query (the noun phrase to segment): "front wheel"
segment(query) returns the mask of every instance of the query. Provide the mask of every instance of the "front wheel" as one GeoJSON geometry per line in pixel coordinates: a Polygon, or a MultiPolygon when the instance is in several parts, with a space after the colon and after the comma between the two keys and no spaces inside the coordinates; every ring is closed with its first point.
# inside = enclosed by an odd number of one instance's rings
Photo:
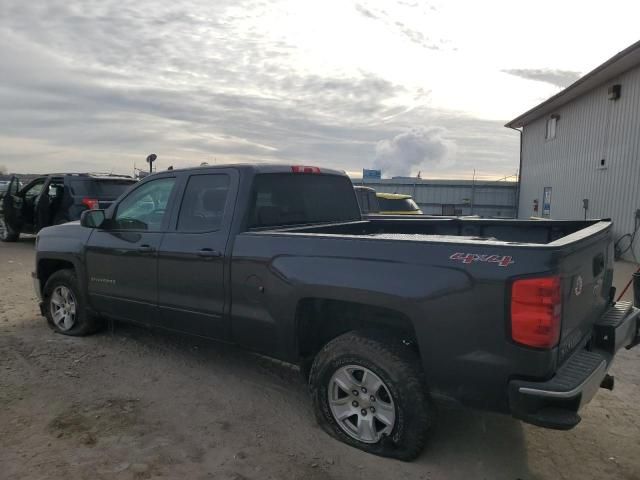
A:
{"type": "Polygon", "coordinates": [[[0,215],[0,241],[7,242],[16,242],[19,238],[20,232],[13,230],[7,223],[3,216],[0,215]]]}
{"type": "Polygon", "coordinates": [[[65,269],[53,273],[46,282],[43,293],[44,299],[44,311],[49,324],[57,333],[73,336],[81,336],[93,333],[101,327],[101,320],[87,312],[83,295],[78,285],[77,278],[74,271],[65,269]]]}
{"type": "Polygon", "coordinates": [[[420,454],[426,444],[428,429],[432,419],[432,410],[418,355],[400,339],[381,332],[356,331],[344,334],[328,343],[317,355],[312,366],[309,382],[317,419],[321,427],[332,436],[359,449],[378,455],[406,460],[412,460],[420,454]]]}

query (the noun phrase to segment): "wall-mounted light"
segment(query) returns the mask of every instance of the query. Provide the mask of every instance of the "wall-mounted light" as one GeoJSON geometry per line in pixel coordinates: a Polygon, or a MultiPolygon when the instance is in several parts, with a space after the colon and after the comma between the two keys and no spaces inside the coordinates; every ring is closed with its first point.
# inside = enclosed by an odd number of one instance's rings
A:
{"type": "Polygon", "coordinates": [[[608,88],[608,99],[614,101],[619,99],[621,95],[621,86],[620,84],[616,84],[611,86],[608,88]]]}

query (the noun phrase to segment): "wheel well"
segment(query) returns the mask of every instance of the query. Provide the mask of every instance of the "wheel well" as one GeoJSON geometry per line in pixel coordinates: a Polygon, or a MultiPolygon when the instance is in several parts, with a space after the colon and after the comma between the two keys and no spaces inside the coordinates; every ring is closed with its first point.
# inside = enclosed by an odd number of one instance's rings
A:
{"type": "Polygon", "coordinates": [[[311,360],[321,348],[332,339],[349,331],[365,329],[388,330],[391,334],[401,338],[412,344],[417,351],[418,347],[415,341],[415,333],[412,323],[404,314],[391,309],[354,302],[326,299],[308,298],[300,301],[296,313],[298,352],[303,362],[311,360]]]}
{"type": "Polygon", "coordinates": [[[72,262],[63,260],[53,259],[44,259],[39,261],[38,265],[37,272],[38,279],[40,283],[41,290],[44,291],[44,287],[47,281],[52,274],[60,270],[67,269],[73,270],[74,266],[72,262]]]}

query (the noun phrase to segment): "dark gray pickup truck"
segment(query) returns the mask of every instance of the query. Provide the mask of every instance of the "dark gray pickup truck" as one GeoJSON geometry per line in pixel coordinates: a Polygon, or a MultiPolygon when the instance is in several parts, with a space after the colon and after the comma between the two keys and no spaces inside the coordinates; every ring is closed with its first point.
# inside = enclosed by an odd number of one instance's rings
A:
{"type": "Polygon", "coordinates": [[[229,342],[284,361],[299,364],[308,379],[318,422],[328,433],[349,444],[369,452],[408,460],[418,455],[426,442],[428,428],[435,418],[434,404],[447,402],[510,414],[524,421],[549,428],[568,429],[580,422],[578,412],[602,386],[613,387],[607,372],[618,349],[638,344],[638,309],[625,302],[614,303],[612,286],[613,250],[609,221],[536,221],[435,218],[362,220],[351,181],[343,173],[315,167],[271,165],[233,165],[169,171],[152,175],[130,189],[107,210],[86,211],[80,222],[46,228],[38,234],[35,285],[41,297],[41,311],[56,332],[80,336],[95,331],[107,317],[229,342]]]}

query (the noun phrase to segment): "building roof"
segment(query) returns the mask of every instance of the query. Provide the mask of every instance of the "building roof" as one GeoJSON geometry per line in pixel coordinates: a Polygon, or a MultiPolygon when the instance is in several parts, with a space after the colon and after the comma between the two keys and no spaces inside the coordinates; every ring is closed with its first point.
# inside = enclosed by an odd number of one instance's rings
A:
{"type": "Polygon", "coordinates": [[[614,56],[593,70],[586,74],[569,86],[555,95],[533,108],[507,123],[505,126],[511,128],[519,128],[542,116],[549,114],[561,106],[597,87],[615,78],[630,69],[640,65],[640,40],[614,56]]]}
{"type": "Polygon", "coordinates": [[[358,178],[352,180],[354,184],[362,186],[369,186],[375,188],[383,187],[385,185],[397,186],[398,185],[425,185],[441,187],[454,186],[467,186],[471,187],[472,185],[486,187],[505,187],[512,188],[517,185],[517,182],[504,180],[484,180],[452,179],[420,179],[414,178],[370,179],[364,179],[358,178]]]}

